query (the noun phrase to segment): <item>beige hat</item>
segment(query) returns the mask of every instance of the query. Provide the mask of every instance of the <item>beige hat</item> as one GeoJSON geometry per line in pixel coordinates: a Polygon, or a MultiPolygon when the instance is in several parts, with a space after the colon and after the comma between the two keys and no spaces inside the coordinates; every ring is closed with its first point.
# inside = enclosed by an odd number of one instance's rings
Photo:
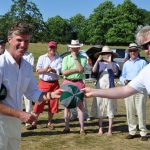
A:
{"type": "Polygon", "coordinates": [[[137,50],[138,52],[138,45],[135,43],[130,43],[129,46],[128,51],[132,50],[133,49],[137,50]]]}
{"type": "Polygon", "coordinates": [[[118,54],[113,52],[110,48],[109,46],[103,46],[102,51],[97,53],[96,52],[94,56],[95,56],[97,59],[99,55],[103,55],[109,53],[110,53],[114,56],[112,57],[117,57],[118,55],[118,54]]]}
{"type": "Polygon", "coordinates": [[[71,40],[71,43],[72,44],[68,45],[68,47],[73,48],[78,48],[83,46],[83,44],[81,44],[80,45],[79,40],[71,40]]]}

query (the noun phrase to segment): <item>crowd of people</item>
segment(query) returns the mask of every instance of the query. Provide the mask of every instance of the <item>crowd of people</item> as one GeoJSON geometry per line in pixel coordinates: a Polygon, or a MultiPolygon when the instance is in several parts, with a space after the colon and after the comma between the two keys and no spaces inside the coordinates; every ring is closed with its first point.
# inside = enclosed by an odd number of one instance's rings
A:
{"type": "Polygon", "coordinates": [[[87,104],[86,97],[93,97],[91,117],[97,118],[99,127],[98,131],[98,135],[102,136],[104,132],[103,129],[103,118],[108,116],[109,124],[107,136],[112,136],[112,132],[113,120],[117,111],[117,99],[121,98],[125,98],[126,113],[129,133],[126,138],[129,139],[133,139],[137,132],[137,124],[139,127],[142,142],[148,140],[146,124],[146,103],[149,93],[150,81],[148,73],[150,65],[143,59],[139,58],[139,46],[144,50],[149,57],[150,55],[150,26],[143,27],[136,35],[136,43],[130,43],[128,50],[129,57],[124,64],[123,67],[122,73],[119,79],[122,85],[123,86],[115,87],[114,77],[118,74],[119,70],[118,66],[113,59],[118,56],[107,45],[103,46],[102,51],[94,54],[96,61],[93,66],[92,71],[97,74],[95,88],[85,87],[85,83],[84,81],[85,75],[84,73],[87,62],[87,58],[79,53],[80,49],[83,45],[77,40],[71,40],[71,44],[67,45],[70,52],[71,53],[62,59],[56,52],[57,48],[57,42],[53,41],[49,41],[47,45],[47,53],[39,56],[35,69],[39,76],[38,85],[34,75],[34,57],[32,53],[27,50],[32,36],[32,25],[25,23],[15,23],[8,31],[7,37],[9,45],[7,51],[5,48],[6,41],[0,39],[0,85],[5,85],[7,92],[6,98],[0,101],[0,150],[18,150],[21,137],[21,122],[25,122],[27,131],[37,129],[38,118],[41,113],[43,113],[44,107],[47,102],[48,106],[48,119],[46,127],[52,130],[56,129],[52,123],[54,114],[59,112],[59,99],[64,91],[60,86],[69,84],[77,87],[80,91],[84,92],[85,95],[75,108],[71,109],[67,107],[64,107],[64,118],[65,126],[62,132],[65,134],[70,132],[70,128],[69,123],[74,112],[79,121],[80,127],[79,133],[83,135],[87,134],[84,128],[84,120],[90,117],[87,110],[87,104]],[[59,77],[60,71],[64,78],[62,84],[59,83],[59,77]],[[25,102],[25,111],[22,110],[23,104],[23,99],[25,102]],[[34,106],[32,108],[32,101],[34,102],[34,106]]]}

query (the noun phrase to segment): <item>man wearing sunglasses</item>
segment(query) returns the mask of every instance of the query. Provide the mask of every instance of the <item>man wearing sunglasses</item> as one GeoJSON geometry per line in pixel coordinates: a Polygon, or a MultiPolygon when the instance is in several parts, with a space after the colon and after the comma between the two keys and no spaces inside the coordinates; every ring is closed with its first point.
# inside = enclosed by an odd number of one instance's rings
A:
{"type": "MultiPolygon", "coordinates": [[[[83,89],[81,89],[85,92],[85,96],[88,97],[92,97],[92,96],[108,98],[115,99],[122,99],[130,96],[146,89],[149,96],[150,94],[150,74],[149,76],[150,70],[150,64],[146,66],[145,66],[133,80],[126,85],[124,86],[112,88],[106,89],[96,89],[87,87],[83,89]]],[[[146,52],[146,53],[150,58],[150,44],[149,46],[150,38],[150,26],[145,26],[136,34],[136,38],[137,44],[143,48],[146,52]]]]}
{"type": "MultiPolygon", "coordinates": [[[[125,102],[127,117],[128,127],[129,133],[126,137],[126,139],[134,139],[137,131],[137,125],[140,125],[138,126],[139,128],[142,142],[148,139],[146,135],[147,135],[146,122],[146,108],[147,94],[146,90],[144,90],[126,98],[125,97],[125,102]]],[[[136,43],[131,43],[129,46],[128,51],[130,58],[130,59],[125,62],[123,66],[122,73],[120,77],[120,81],[122,85],[126,85],[137,76],[140,71],[147,65],[147,62],[139,57],[139,51],[138,47],[136,43]]]]}

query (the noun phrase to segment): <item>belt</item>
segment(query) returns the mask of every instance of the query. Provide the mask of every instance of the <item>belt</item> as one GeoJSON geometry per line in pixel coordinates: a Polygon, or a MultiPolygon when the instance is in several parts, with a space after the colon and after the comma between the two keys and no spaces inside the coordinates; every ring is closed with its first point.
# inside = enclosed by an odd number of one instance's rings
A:
{"type": "Polygon", "coordinates": [[[65,79],[72,82],[76,82],[83,81],[82,79],[65,79]]]}
{"type": "Polygon", "coordinates": [[[59,81],[57,80],[53,80],[45,81],[41,79],[40,80],[45,82],[52,83],[59,81]]]}

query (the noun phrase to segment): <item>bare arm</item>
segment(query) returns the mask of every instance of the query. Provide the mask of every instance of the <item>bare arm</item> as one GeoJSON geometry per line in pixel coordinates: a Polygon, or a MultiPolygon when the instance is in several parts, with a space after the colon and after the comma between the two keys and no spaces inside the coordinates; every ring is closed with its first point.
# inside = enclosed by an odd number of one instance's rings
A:
{"type": "Polygon", "coordinates": [[[125,98],[134,94],[138,93],[138,91],[137,91],[133,88],[128,85],[124,86],[118,87],[106,89],[99,89],[87,88],[89,87],[82,89],[85,93],[85,96],[88,97],[100,97],[114,99],[125,98]]]}
{"type": "Polygon", "coordinates": [[[56,70],[52,68],[49,66],[45,67],[47,68],[42,68],[35,70],[39,73],[37,74],[43,74],[51,72],[56,73],[56,70]]]}
{"type": "Polygon", "coordinates": [[[96,61],[92,69],[93,72],[96,72],[97,68],[98,62],[102,60],[102,56],[100,55],[96,61]]]}
{"type": "MultiPolygon", "coordinates": [[[[36,116],[33,114],[22,111],[21,111],[17,109],[12,108],[2,103],[0,103],[0,113],[5,115],[15,117],[21,120],[22,122],[31,123],[36,120],[36,116]]],[[[60,89],[57,90],[53,92],[46,92],[48,93],[44,92],[42,93],[39,98],[39,102],[45,101],[50,99],[53,98],[60,98],[61,95],[63,91],[60,89]]]]}
{"type": "Polygon", "coordinates": [[[36,118],[36,116],[32,114],[22,111],[15,109],[5,105],[6,104],[0,103],[0,113],[8,116],[15,117],[19,119],[24,122],[28,123],[32,123],[36,118]]]}

